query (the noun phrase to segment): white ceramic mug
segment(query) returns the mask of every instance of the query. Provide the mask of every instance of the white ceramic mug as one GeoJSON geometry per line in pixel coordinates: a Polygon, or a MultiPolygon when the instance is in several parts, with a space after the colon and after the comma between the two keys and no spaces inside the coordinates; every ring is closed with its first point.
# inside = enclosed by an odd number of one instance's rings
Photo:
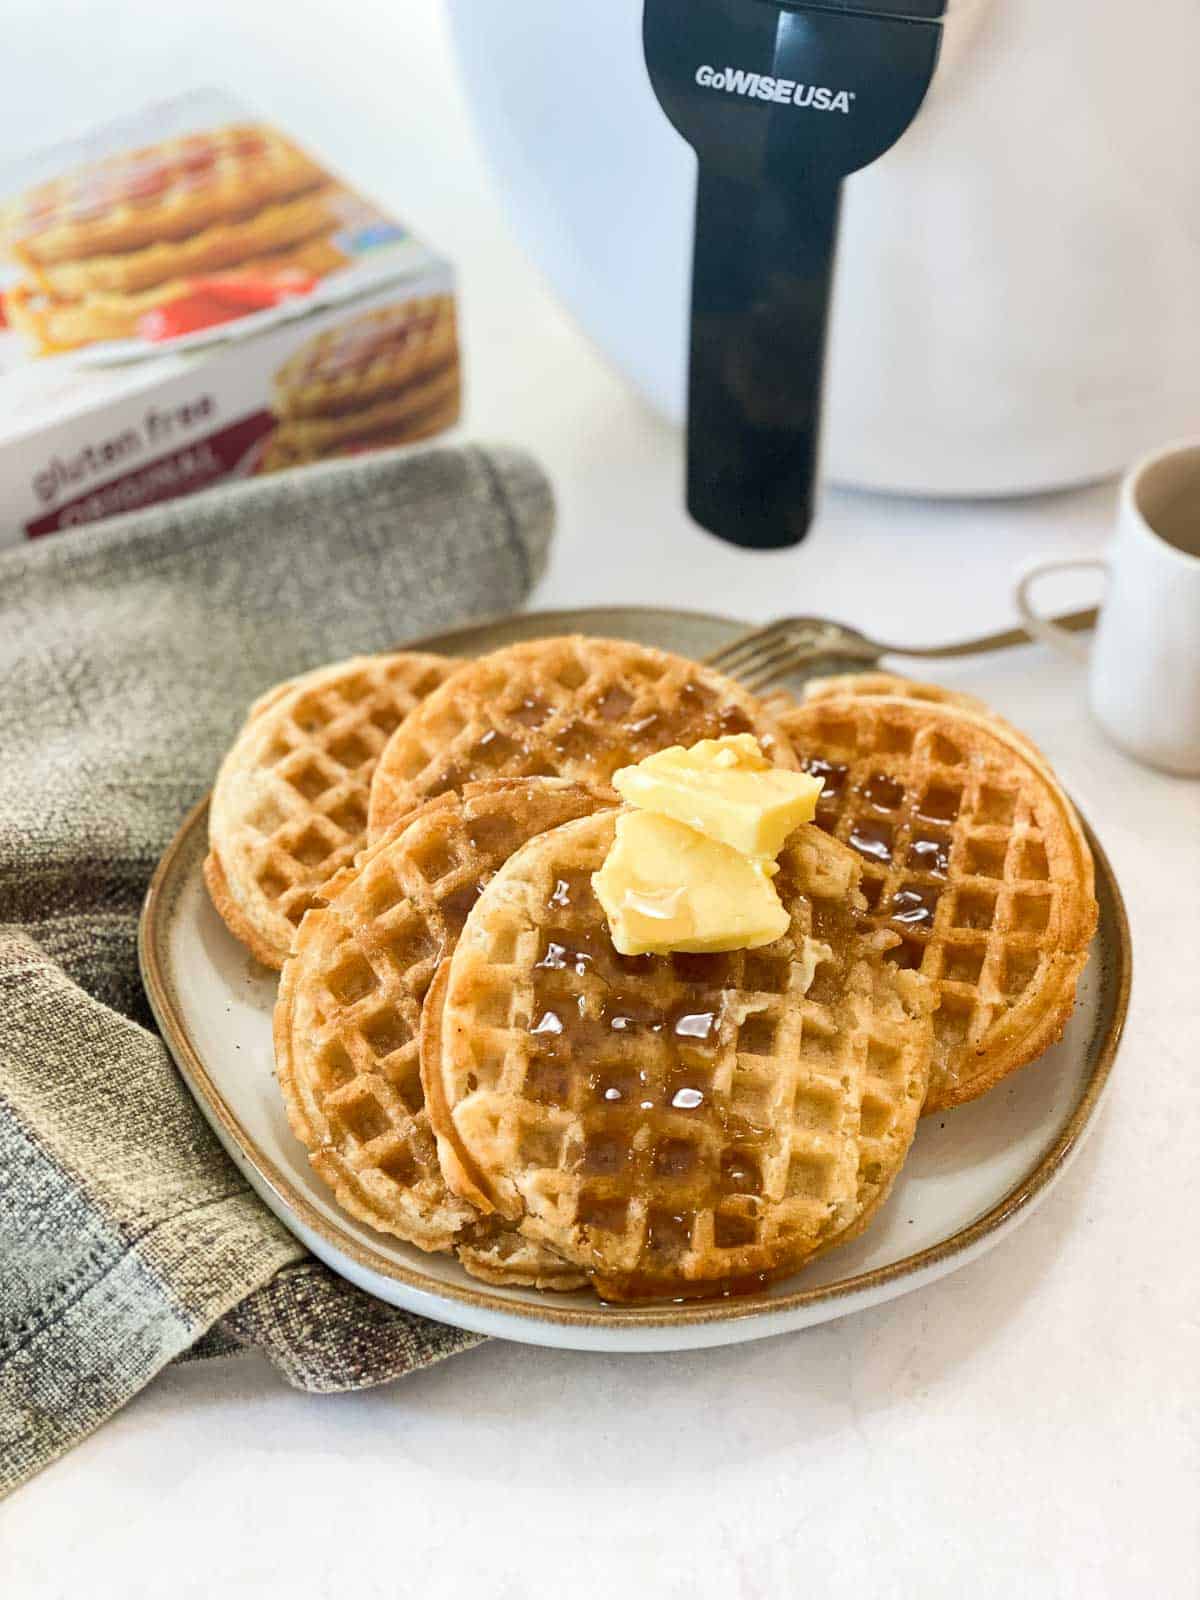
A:
{"type": "Polygon", "coordinates": [[[1087,657],[1087,645],[1033,610],[1029,591],[1044,574],[1076,568],[1098,567],[1108,573],[1108,590],[1091,653],[1090,698],[1093,714],[1116,744],[1140,760],[1180,775],[1200,776],[1200,442],[1171,446],[1145,459],[1128,474],[1122,486],[1116,538],[1106,559],[1084,558],[1042,562],[1025,571],[1015,596],[1025,625],[1032,635],[1072,654],[1087,657]]]}

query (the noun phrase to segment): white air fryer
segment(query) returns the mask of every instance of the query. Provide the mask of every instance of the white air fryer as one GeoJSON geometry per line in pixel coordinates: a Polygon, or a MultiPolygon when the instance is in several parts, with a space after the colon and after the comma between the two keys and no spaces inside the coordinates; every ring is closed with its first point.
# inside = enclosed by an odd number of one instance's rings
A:
{"type": "MultiPolygon", "coordinates": [[[[696,127],[673,127],[663,73],[643,44],[643,14],[675,24],[681,61],[721,10],[731,25],[762,33],[759,10],[844,27],[847,13],[861,13],[861,41],[888,28],[936,29],[940,43],[932,87],[911,124],[881,157],[846,179],[842,192],[823,418],[823,469],[833,479],[858,486],[931,495],[992,495],[1035,491],[1105,477],[1160,439],[1200,431],[1200,117],[1200,4],[1195,0],[1155,0],[1152,18],[1097,0],[954,0],[941,4],[708,0],[667,17],[667,0],[611,0],[585,8],[554,0],[448,0],[468,103],[522,239],[573,315],[659,410],[686,419],[697,182],[696,127]]],[[[791,110],[814,137],[854,117],[811,104],[791,110]]],[[[729,66],[774,75],[728,48],[729,60],[696,59],[716,76],[729,66]]],[[[709,81],[694,89],[731,101],[726,85],[709,81]]]]}

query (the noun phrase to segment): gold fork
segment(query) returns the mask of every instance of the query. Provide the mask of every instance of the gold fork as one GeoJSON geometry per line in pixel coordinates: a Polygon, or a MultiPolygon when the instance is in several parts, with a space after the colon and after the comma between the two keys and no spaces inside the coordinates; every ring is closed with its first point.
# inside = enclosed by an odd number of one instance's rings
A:
{"type": "MultiPolygon", "coordinates": [[[[705,663],[738,680],[752,691],[760,690],[805,666],[824,660],[862,669],[877,666],[885,656],[897,655],[914,658],[941,659],[964,657],[1033,642],[1027,631],[1019,626],[966,641],[936,646],[902,646],[873,640],[857,630],[824,618],[791,616],[750,631],[707,657],[705,663]]],[[[1094,627],[1098,610],[1092,606],[1050,619],[1058,626],[1074,633],[1094,627]]]]}

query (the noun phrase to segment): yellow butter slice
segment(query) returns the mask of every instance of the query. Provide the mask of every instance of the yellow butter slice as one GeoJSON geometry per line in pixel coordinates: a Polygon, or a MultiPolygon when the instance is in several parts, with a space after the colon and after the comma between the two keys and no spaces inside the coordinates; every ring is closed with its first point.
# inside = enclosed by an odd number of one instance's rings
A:
{"type": "Polygon", "coordinates": [[[601,870],[592,876],[593,888],[605,912],[615,947],[621,954],[712,953],[755,948],[772,942],[788,930],[789,917],[763,864],[669,816],[646,811],[629,811],[617,817],[614,843],[601,870]]]}
{"type": "Polygon", "coordinates": [[[690,747],[674,746],[651,755],[637,765],[619,769],[612,780],[619,793],[633,808],[669,817],[747,857],[773,863],[789,834],[814,818],[823,781],[808,774],[773,768],[750,733],[702,741],[690,747]]]}

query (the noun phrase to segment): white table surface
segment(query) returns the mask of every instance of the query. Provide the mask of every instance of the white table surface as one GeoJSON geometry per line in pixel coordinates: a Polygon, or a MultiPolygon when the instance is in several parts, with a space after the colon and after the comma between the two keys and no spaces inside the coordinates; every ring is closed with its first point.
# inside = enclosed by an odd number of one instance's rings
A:
{"type": "MultiPolygon", "coordinates": [[[[712,1353],[619,1359],[492,1344],[384,1390],[332,1399],[296,1394],[256,1357],[168,1372],[103,1430],[0,1508],[0,1593],[17,1597],[384,1596],[773,1596],[1194,1597],[1200,1587],[1200,1445],[1196,1421],[1200,1336],[1193,1166],[1200,1141],[1197,1082],[1200,786],[1147,773],[1108,748],[1086,718],[1079,669],[1034,649],[942,676],[986,691],[1045,745],[1102,835],[1125,885],[1139,962],[1127,1040],[1098,1129],[1064,1183],[1027,1227],[979,1262],[920,1294],[805,1334],[712,1353]]],[[[1021,503],[936,505],[830,493],[811,538],[797,551],[757,556],[722,548],[689,528],[679,506],[680,441],[644,410],[559,312],[508,232],[455,87],[436,0],[204,0],[7,0],[0,72],[0,151],[8,155],[181,88],[222,82],[290,125],[449,252],[462,269],[472,432],[526,444],[548,465],[561,495],[561,526],[552,570],[536,603],[668,602],[764,619],[784,609],[818,612],[922,642],[1008,623],[1012,573],[1034,555],[1093,552],[1107,537],[1112,487],[1021,503]]]]}

